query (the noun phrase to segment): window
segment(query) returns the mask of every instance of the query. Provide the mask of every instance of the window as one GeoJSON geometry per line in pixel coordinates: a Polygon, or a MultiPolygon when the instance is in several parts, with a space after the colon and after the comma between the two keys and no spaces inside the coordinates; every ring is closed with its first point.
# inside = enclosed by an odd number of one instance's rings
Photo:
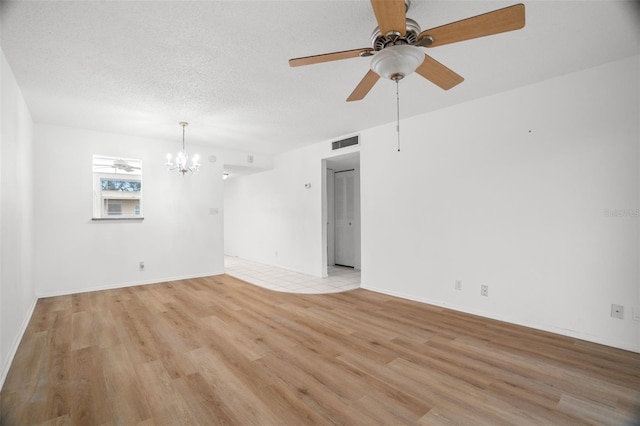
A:
{"type": "Polygon", "coordinates": [[[142,219],[142,171],[141,160],[93,155],[93,186],[94,190],[93,213],[93,219],[142,219]]]}

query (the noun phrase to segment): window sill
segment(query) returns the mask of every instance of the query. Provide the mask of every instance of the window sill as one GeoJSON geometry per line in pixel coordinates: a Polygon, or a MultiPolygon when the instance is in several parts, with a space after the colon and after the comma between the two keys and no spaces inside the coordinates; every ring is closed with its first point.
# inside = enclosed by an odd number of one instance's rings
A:
{"type": "Polygon", "coordinates": [[[132,218],[126,217],[109,217],[107,218],[93,218],[90,220],[95,221],[143,221],[145,217],[130,217],[132,218]]]}

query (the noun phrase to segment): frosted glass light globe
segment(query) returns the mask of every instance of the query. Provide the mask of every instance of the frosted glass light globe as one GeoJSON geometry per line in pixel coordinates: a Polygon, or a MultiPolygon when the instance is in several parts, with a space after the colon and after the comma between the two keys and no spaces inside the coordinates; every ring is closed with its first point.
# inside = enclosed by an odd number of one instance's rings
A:
{"type": "Polygon", "coordinates": [[[385,48],[374,55],[371,62],[371,69],[382,77],[393,80],[399,80],[415,71],[418,66],[424,61],[424,53],[420,47],[409,45],[393,45],[385,48]]]}

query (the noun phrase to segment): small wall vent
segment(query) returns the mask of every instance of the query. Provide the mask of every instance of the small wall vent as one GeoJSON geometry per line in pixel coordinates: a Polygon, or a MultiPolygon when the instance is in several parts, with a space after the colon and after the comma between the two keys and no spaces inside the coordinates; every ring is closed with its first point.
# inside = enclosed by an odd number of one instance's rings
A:
{"type": "Polygon", "coordinates": [[[345,148],[351,146],[358,145],[359,143],[359,138],[356,134],[356,136],[341,140],[332,142],[332,150],[335,150],[345,148]]]}

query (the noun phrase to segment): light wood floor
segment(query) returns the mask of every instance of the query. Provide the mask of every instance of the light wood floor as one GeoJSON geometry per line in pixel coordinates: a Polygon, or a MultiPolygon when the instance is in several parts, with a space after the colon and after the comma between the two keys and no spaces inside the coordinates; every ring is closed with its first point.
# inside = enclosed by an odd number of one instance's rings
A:
{"type": "Polygon", "coordinates": [[[206,278],[43,299],[39,301],[1,392],[1,425],[71,424],[76,425],[170,425],[193,424],[288,425],[317,424],[373,425],[428,424],[632,424],[638,420],[640,397],[640,355],[361,290],[329,295],[298,295],[270,292],[225,275],[206,278]]]}

